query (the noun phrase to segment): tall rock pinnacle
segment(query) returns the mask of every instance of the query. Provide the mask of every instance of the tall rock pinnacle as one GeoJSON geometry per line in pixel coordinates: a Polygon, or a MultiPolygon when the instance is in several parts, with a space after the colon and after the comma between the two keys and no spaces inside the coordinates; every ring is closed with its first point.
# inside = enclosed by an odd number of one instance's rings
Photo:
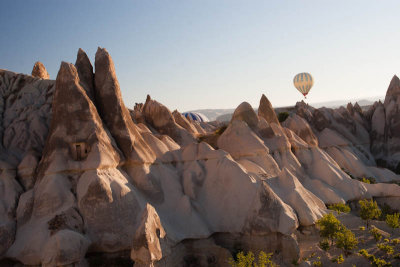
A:
{"type": "Polygon", "coordinates": [[[95,94],[96,104],[100,114],[111,133],[128,161],[137,162],[135,163],[151,162],[156,156],[140,135],[130,116],[130,114],[123,101],[119,84],[116,75],[113,61],[107,50],[99,47],[96,53],[95,60],[95,94]]]}
{"type": "Polygon", "coordinates": [[[79,48],[75,65],[76,68],[81,82],[87,94],[92,101],[94,100],[94,79],[93,68],[91,63],[86,53],[80,48],[79,48]]]}

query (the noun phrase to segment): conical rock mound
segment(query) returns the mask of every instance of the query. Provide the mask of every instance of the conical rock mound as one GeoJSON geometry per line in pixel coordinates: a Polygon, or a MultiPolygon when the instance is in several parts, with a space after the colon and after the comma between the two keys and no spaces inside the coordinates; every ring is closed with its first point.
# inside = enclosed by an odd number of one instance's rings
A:
{"type": "Polygon", "coordinates": [[[48,79],[50,78],[48,73],[45,67],[41,62],[37,61],[34,65],[31,75],[34,77],[44,79],[48,79]]]}

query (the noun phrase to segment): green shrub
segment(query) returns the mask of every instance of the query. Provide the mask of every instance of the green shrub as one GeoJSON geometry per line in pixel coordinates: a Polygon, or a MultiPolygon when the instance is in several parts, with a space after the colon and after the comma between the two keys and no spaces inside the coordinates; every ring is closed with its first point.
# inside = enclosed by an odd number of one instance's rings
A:
{"type": "Polygon", "coordinates": [[[386,221],[387,225],[391,227],[392,229],[399,228],[400,228],[399,219],[400,214],[399,213],[395,213],[391,215],[390,214],[386,215],[386,221]]]}
{"type": "Polygon", "coordinates": [[[320,261],[314,261],[313,264],[314,267],[322,267],[322,262],[320,261]]]}
{"type": "Polygon", "coordinates": [[[379,219],[383,221],[387,220],[386,219],[387,214],[388,215],[392,215],[397,212],[395,211],[397,210],[392,209],[392,207],[385,203],[380,207],[381,209],[381,215],[379,219]]]}
{"type": "Polygon", "coordinates": [[[330,239],[331,241],[331,245],[333,245],[333,241],[337,234],[338,233],[340,232],[345,228],[339,220],[331,213],[327,214],[326,214],[316,222],[316,223],[319,228],[321,237],[330,239]]]}
{"type": "Polygon", "coordinates": [[[266,253],[262,251],[259,253],[257,262],[255,261],[255,257],[253,253],[251,251],[246,254],[243,252],[239,252],[236,256],[236,261],[232,258],[229,259],[229,264],[233,267],[278,267],[278,265],[274,263],[271,259],[271,258],[273,254],[271,253],[266,254],[266,253]]]}
{"type": "Polygon", "coordinates": [[[340,255],[332,259],[331,261],[338,264],[342,264],[344,261],[343,255],[341,253],[340,255]]]}
{"type": "Polygon", "coordinates": [[[393,245],[396,245],[400,243],[400,239],[396,238],[398,239],[392,239],[391,242],[393,245]]]}
{"type": "Polygon", "coordinates": [[[328,239],[324,239],[320,241],[319,244],[320,248],[325,251],[328,251],[330,247],[330,245],[328,239]]]}
{"type": "Polygon", "coordinates": [[[368,258],[370,254],[366,251],[368,250],[362,249],[360,250],[359,250],[358,254],[367,258],[368,258]]]}
{"type": "Polygon", "coordinates": [[[365,231],[366,228],[363,226],[361,226],[360,225],[359,230],[364,231],[365,231]]]}
{"type": "Polygon", "coordinates": [[[349,230],[346,228],[341,232],[337,233],[336,238],[336,247],[342,249],[346,257],[349,255],[350,255],[351,251],[352,250],[356,248],[358,244],[358,242],[353,232],[349,230]]]}
{"type": "Polygon", "coordinates": [[[367,177],[361,177],[363,178],[359,178],[358,180],[365,183],[370,184],[376,184],[376,182],[375,178],[371,177],[365,178],[367,177]]]}
{"type": "Polygon", "coordinates": [[[328,209],[337,211],[340,215],[341,212],[348,213],[351,211],[350,207],[347,205],[343,203],[335,203],[337,204],[328,205],[328,209]]]}
{"type": "Polygon", "coordinates": [[[394,253],[394,249],[392,245],[391,247],[389,244],[379,243],[381,244],[377,244],[377,246],[380,250],[385,252],[386,254],[390,255],[394,253]]]}
{"type": "Polygon", "coordinates": [[[371,262],[373,266],[380,267],[390,267],[393,265],[389,262],[387,262],[383,259],[373,257],[373,258],[372,262],[371,262]]]}
{"type": "Polygon", "coordinates": [[[278,119],[281,124],[283,122],[288,118],[289,114],[288,112],[280,112],[278,115],[278,119]]]}
{"type": "Polygon", "coordinates": [[[361,200],[359,201],[360,207],[360,216],[365,222],[366,220],[367,229],[369,226],[369,221],[373,219],[377,219],[381,215],[381,211],[378,206],[376,202],[377,201],[369,200],[361,200]]]}
{"type": "Polygon", "coordinates": [[[378,242],[379,241],[382,239],[382,235],[379,231],[374,225],[370,230],[369,233],[373,235],[374,239],[378,242]]]}

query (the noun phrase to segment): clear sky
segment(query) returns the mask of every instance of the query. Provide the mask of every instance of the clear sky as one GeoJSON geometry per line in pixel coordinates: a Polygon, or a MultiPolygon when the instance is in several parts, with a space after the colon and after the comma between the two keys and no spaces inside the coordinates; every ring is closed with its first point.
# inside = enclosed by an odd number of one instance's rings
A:
{"type": "Polygon", "coordinates": [[[0,0],[0,68],[23,73],[31,73],[34,62],[38,60],[44,63],[52,79],[56,77],[61,61],[75,62],[78,47],[84,49],[94,64],[94,56],[98,46],[107,48],[114,61],[125,104],[132,109],[135,102],[144,102],[147,94],[170,108],[182,111],[204,108],[233,108],[245,100],[257,108],[262,93],[266,94],[274,106],[293,105],[303,97],[293,88],[292,79],[299,72],[308,72],[313,75],[315,83],[308,97],[309,103],[343,99],[349,99],[384,95],[393,75],[400,72],[400,1],[360,1],[282,0],[270,1],[202,0],[84,1],[38,0],[12,1],[0,0]]]}

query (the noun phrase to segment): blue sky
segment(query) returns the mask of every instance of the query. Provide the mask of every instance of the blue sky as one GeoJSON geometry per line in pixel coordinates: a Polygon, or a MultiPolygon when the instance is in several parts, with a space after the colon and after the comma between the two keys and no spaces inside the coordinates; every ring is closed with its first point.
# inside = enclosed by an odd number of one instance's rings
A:
{"type": "Polygon", "coordinates": [[[147,94],[170,108],[182,111],[204,108],[234,108],[245,100],[257,108],[262,93],[266,94],[274,106],[293,105],[303,97],[293,86],[292,79],[299,72],[309,72],[314,76],[315,83],[308,97],[309,103],[343,99],[349,99],[384,95],[393,75],[400,74],[400,1],[331,1],[309,0],[245,1],[226,0],[110,1],[63,1],[59,0],[13,1],[2,0],[0,11],[0,68],[30,74],[35,61],[39,60],[44,63],[51,77],[55,79],[61,61],[75,62],[78,47],[84,49],[94,64],[94,56],[98,46],[107,48],[114,61],[125,104],[132,108],[135,102],[144,102],[147,94]]]}

